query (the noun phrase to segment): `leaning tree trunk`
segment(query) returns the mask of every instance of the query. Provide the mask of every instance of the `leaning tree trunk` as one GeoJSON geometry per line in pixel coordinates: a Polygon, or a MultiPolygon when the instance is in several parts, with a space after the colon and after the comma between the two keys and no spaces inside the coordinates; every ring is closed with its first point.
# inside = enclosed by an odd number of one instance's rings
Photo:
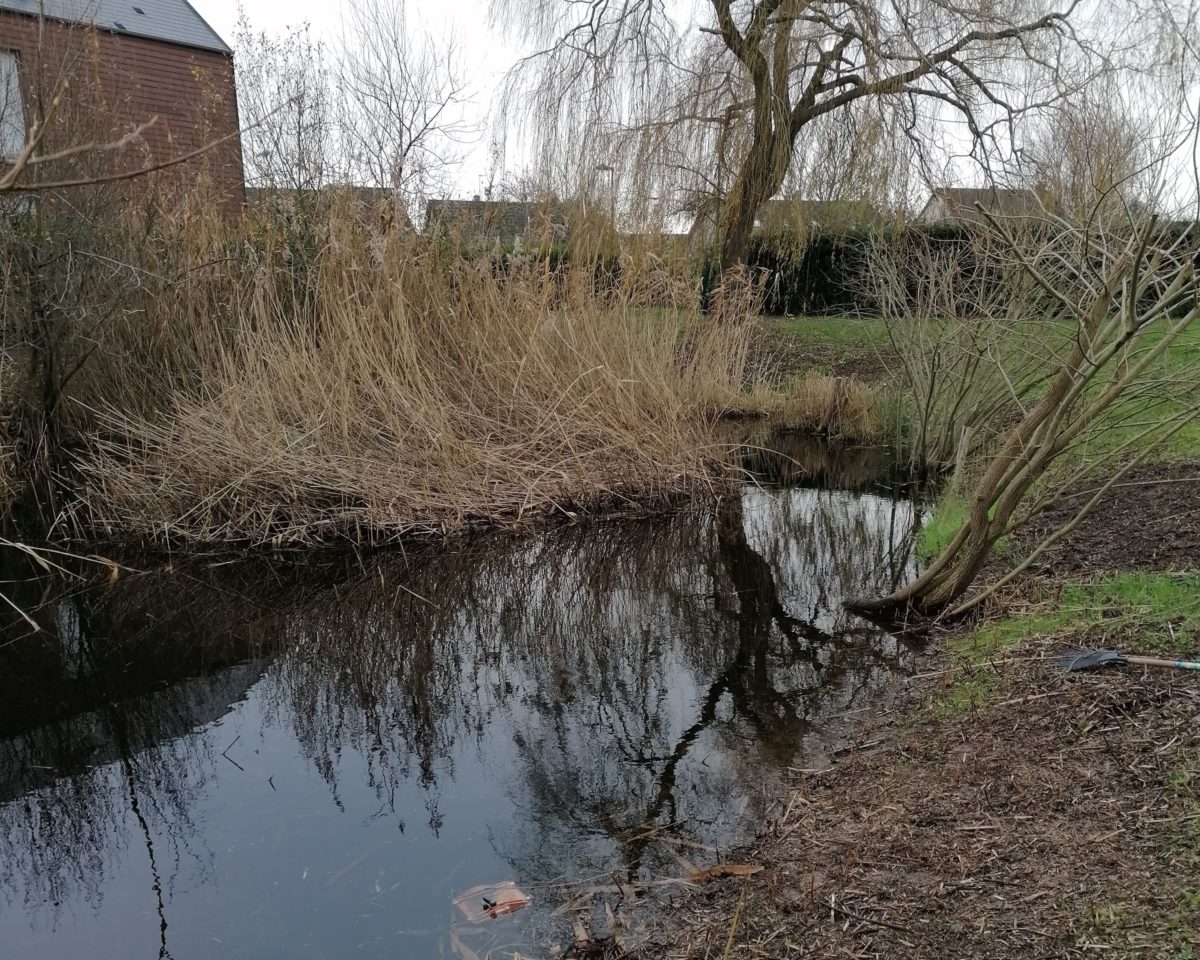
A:
{"type": "Polygon", "coordinates": [[[750,180],[739,177],[722,204],[720,224],[720,269],[723,282],[731,272],[744,264],[758,210],[777,188],[760,176],[750,180]]]}

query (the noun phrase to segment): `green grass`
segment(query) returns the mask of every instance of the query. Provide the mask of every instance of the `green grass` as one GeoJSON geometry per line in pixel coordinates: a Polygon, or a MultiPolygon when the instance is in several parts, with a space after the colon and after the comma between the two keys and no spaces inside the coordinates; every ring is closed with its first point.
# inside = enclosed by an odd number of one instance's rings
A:
{"type": "Polygon", "coordinates": [[[849,362],[861,357],[874,357],[878,351],[890,351],[890,342],[887,328],[881,319],[844,315],[830,316],[813,316],[764,318],[764,323],[769,329],[792,336],[819,357],[831,364],[849,362]]]}
{"type": "Polygon", "coordinates": [[[761,322],[766,330],[793,339],[799,347],[805,369],[797,371],[779,387],[784,394],[795,393],[808,375],[830,375],[849,365],[866,360],[869,370],[864,379],[873,386],[872,408],[876,427],[874,440],[887,439],[902,444],[912,418],[910,397],[892,382],[892,372],[886,360],[878,378],[875,373],[877,359],[893,353],[887,328],[881,319],[847,315],[764,317],[761,322]]]}
{"type": "Polygon", "coordinates": [[[993,621],[949,642],[950,649],[969,664],[967,671],[947,688],[933,709],[940,716],[954,716],[987,702],[1005,688],[1003,677],[987,665],[1032,637],[1059,634],[1089,633],[1098,644],[1112,632],[1120,631],[1122,652],[1161,655],[1190,656],[1200,651],[1200,573],[1184,575],[1139,572],[1110,575],[1091,582],[1066,583],[1057,602],[1038,610],[993,621]]]}
{"type": "MultiPolygon", "coordinates": [[[[880,352],[891,353],[892,347],[887,326],[881,319],[852,315],[763,318],[767,328],[790,335],[812,350],[817,360],[831,366],[880,352]]],[[[1088,458],[1104,454],[1142,430],[1147,419],[1145,399],[1135,398],[1116,406],[1103,417],[1087,444],[1076,448],[1072,455],[1077,458],[1088,458]]],[[[1027,357],[1032,351],[1051,361],[1060,356],[1075,332],[1071,324],[1026,325],[1010,347],[1027,357]]],[[[1146,375],[1149,379],[1164,378],[1200,368],[1200,323],[1180,337],[1146,375]]],[[[1170,461],[1200,457],[1200,421],[1194,421],[1170,438],[1155,455],[1155,460],[1170,461]]],[[[1186,404],[1196,400],[1192,392],[1167,399],[1152,412],[1155,417],[1164,417],[1181,411],[1186,404]]],[[[1161,329],[1148,332],[1140,350],[1149,350],[1161,335],[1161,329]]],[[[1108,375],[1102,374],[1092,390],[1100,390],[1108,375]]]]}
{"type": "Polygon", "coordinates": [[[1191,654],[1196,652],[1197,637],[1200,633],[1200,574],[1178,575],[1135,572],[1111,576],[1090,584],[1070,584],[1063,591],[1064,610],[1079,610],[1106,626],[1124,623],[1136,628],[1142,649],[1147,652],[1191,654]]]}
{"type": "MultiPolygon", "coordinates": [[[[763,318],[765,327],[793,338],[805,348],[814,371],[829,372],[854,361],[894,353],[887,325],[881,319],[849,315],[763,318]]],[[[1133,397],[1112,407],[1088,432],[1089,437],[1068,451],[1064,463],[1068,465],[1103,459],[1112,451],[1144,430],[1151,420],[1161,421],[1179,413],[1196,398],[1196,391],[1173,390],[1152,408],[1145,397],[1133,397]]],[[[1045,358],[1048,366],[1061,356],[1074,329],[1064,324],[1027,325],[1007,348],[1027,357],[1032,353],[1045,358]]],[[[1200,370],[1200,324],[1181,337],[1144,377],[1151,381],[1200,370]]],[[[1192,421],[1162,443],[1150,454],[1150,462],[1175,462],[1200,458],[1200,420],[1192,421]]],[[[881,420],[889,424],[888,436],[906,438],[912,417],[910,398],[898,389],[879,393],[881,420]]],[[[922,534],[921,550],[924,559],[932,558],[954,533],[953,516],[942,516],[922,534]]],[[[1152,331],[1140,349],[1149,349],[1161,332],[1152,331]]],[[[1098,392],[1108,381],[1109,370],[1090,389],[1098,392]]],[[[1017,357],[1004,364],[1011,376],[1016,376],[1017,357]]],[[[1005,378],[997,377],[997,389],[1007,389],[1005,378]]],[[[896,367],[886,379],[892,380],[898,371],[896,367]]],[[[1026,368],[1025,373],[1031,377],[1035,371],[1026,368]]]]}
{"type": "MultiPolygon", "coordinates": [[[[1116,404],[1100,421],[1101,430],[1094,435],[1087,446],[1075,450],[1076,457],[1096,456],[1113,449],[1142,431],[1152,418],[1163,420],[1182,413],[1197,399],[1193,390],[1177,390],[1162,394],[1163,398],[1154,408],[1147,409],[1147,399],[1134,397],[1116,404]]],[[[1200,323],[1195,323],[1146,371],[1145,378],[1166,381],[1181,376],[1192,378],[1200,367],[1200,323]]],[[[1167,462],[1200,458],[1200,421],[1192,420],[1164,443],[1153,455],[1153,462],[1167,462]]],[[[1148,350],[1161,339],[1162,330],[1149,331],[1141,349],[1148,350]]]]}
{"type": "MultiPolygon", "coordinates": [[[[1054,606],[992,622],[953,642],[954,651],[976,665],[1000,656],[1023,641],[1036,635],[1090,633],[1101,644],[1104,638],[1117,633],[1127,652],[1155,655],[1186,656],[1200,655],[1200,574],[1181,576],[1135,572],[1109,576],[1092,582],[1066,584],[1054,606]]],[[[926,565],[943,551],[966,520],[967,508],[961,493],[949,484],[918,531],[915,548],[919,560],[926,565]]],[[[943,714],[958,714],[995,695],[1002,684],[998,675],[976,671],[967,673],[948,689],[936,708],[943,714]]],[[[1075,450],[1070,456],[1081,459],[1113,448],[1141,428],[1123,421],[1124,414],[1117,408],[1104,418],[1106,428],[1088,449],[1075,450]]],[[[1155,453],[1154,461],[1200,458],[1200,423],[1192,422],[1155,453]]],[[[1185,337],[1159,362],[1160,376],[1200,361],[1200,326],[1185,337]]],[[[994,549],[1001,557],[1017,561],[1011,539],[1003,538],[994,549]]],[[[1167,401],[1163,414],[1182,410],[1188,398],[1180,396],[1167,401]]]]}
{"type": "Polygon", "coordinates": [[[888,333],[885,325],[880,319],[850,315],[812,316],[766,318],[766,322],[778,330],[789,333],[808,343],[854,347],[863,346],[885,346],[888,342],[888,333]]]}
{"type": "Polygon", "coordinates": [[[968,674],[954,681],[932,705],[932,713],[936,718],[945,719],[960,716],[998,698],[1008,687],[1007,681],[996,671],[986,667],[978,666],[968,674]]]}
{"type": "MultiPolygon", "coordinates": [[[[948,486],[943,491],[929,515],[923,519],[917,533],[915,549],[918,560],[924,565],[937,558],[950,543],[967,518],[967,505],[955,489],[948,486]]],[[[1004,536],[993,548],[994,553],[1004,558],[1016,559],[1012,539],[1004,536]]]]}
{"type": "Polygon", "coordinates": [[[954,642],[954,648],[961,653],[984,659],[1034,636],[1101,629],[1106,634],[1114,631],[1136,636],[1136,648],[1123,651],[1132,653],[1193,654],[1200,642],[1200,573],[1183,575],[1164,573],[1133,572],[1110,575],[1094,581],[1069,583],[1064,586],[1058,602],[1048,609],[1001,619],[983,626],[954,642]]]}
{"type": "Polygon", "coordinates": [[[922,522],[917,534],[915,548],[917,556],[922,564],[927,564],[938,556],[949,544],[967,517],[966,503],[956,493],[946,489],[938,499],[932,511],[922,522]]]}

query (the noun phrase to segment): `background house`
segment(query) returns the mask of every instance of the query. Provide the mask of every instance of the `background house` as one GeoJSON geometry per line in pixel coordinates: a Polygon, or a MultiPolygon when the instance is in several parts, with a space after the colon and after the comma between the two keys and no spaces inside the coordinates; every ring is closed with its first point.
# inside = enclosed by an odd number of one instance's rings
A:
{"type": "Polygon", "coordinates": [[[87,159],[109,164],[111,170],[135,169],[187,154],[224,137],[230,140],[172,171],[172,175],[191,182],[206,173],[221,198],[239,206],[245,198],[232,51],[186,0],[0,0],[0,159],[10,159],[24,141],[30,121],[46,108],[63,78],[69,80],[68,92],[45,150],[91,141],[107,143],[128,134],[155,116],[157,121],[119,151],[101,151],[87,159]]]}
{"type": "Polygon", "coordinates": [[[525,201],[485,200],[477,196],[470,200],[439,199],[427,201],[425,227],[427,233],[442,231],[458,237],[499,241],[504,244],[542,240],[562,241],[568,239],[569,219],[566,206],[557,200],[525,201]]]}
{"type": "Polygon", "coordinates": [[[1037,191],[1028,188],[1020,189],[996,188],[948,188],[936,188],[916,218],[917,222],[932,224],[950,224],[968,222],[985,222],[985,217],[979,208],[998,216],[1011,217],[1024,217],[1037,215],[1043,208],[1037,191]]]}

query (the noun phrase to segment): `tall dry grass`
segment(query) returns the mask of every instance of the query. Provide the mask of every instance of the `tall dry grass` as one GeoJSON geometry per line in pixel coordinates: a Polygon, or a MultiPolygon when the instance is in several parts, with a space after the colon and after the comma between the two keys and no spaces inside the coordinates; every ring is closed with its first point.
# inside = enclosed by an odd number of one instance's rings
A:
{"type": "Polygon", "coordinates": [[[894,402],[885,386],[863,382],[853,377],[838,377],[811,370],[785,378],[774,384],[757,383],[740,397],[741,408],[746,414],[766,416],[775,428],[820,436],[839,442],[868,444],[881,442],[894,437],[896,429],[893,413],[894,402]]]}
{"type": "Polygon", "coordinates": [[[89,530],[162,541],[302,544],[340,536],[362,541],[444,533],[546,513],[569,513],[622,498],[655,499],[695,490],[727,475],[715,421],[741,394],[751,325],[748,315],[701,318],[691,284],[655,276],[656,294],[650,297],[645,272],[635,270],[598,296],[590,269],[556,271],[533,254],[498,269],[490,259],[462,260],[448,247],[335,210],[297,236],[296,224],[277,219],[255,222],[233,237],[202,217],[184,218],[160,244],[155,275],[168,282],[144,281],[136,304],[109,324],[101,353],[73,387],[72,410],[85,447],[75,464],[81,495],[76,521],[89,530]]]}

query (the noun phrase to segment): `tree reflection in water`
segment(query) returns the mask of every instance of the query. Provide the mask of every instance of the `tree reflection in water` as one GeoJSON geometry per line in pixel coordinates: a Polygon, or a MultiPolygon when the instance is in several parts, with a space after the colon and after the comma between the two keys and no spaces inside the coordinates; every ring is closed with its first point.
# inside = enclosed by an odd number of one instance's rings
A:
{"type": "Polygon", "coordinates": [[[834,491],[748,488],[741,497],[651,520],[582,526],[531,538],[502,537],[429,559],[346,559],[312,568],[197,567],[42,595],[46,584],[27,577],[15,596],[46,629],[34,636],[15,621],[0,640],[0,895],[32,914],[41,906],[83,901],[100,910],[107,880],[132,856],[147,860],[165,956],[181,862],[203,881],[225,869],[192,811],[230,775],[209,737],[193,735],[249,696],[264,724],[285,729],[337,805],[369,795],[373,820],[436,833],[466,829],[445,819],[444,801],[462,766],[486,768],[496,781],[479,818],[496,856],[524,883],[605,874],[618,866],[628,878],[680,871],[675,852],[731,844],[762,816],[764,791],[780,771],[836,740],[847,728],[843,715],[876,699],[905,654],[896,641],[840,610],[841,597],[883,590],[907,575],[912,506],[904,500],[834,491]],[[347,778],[350,756],[359,757],[361,775],[347,778]],[[412,809],[414,782],[425,806],[412,809]],[[685,847],[659,842],[668,833],[685,847]]]}

